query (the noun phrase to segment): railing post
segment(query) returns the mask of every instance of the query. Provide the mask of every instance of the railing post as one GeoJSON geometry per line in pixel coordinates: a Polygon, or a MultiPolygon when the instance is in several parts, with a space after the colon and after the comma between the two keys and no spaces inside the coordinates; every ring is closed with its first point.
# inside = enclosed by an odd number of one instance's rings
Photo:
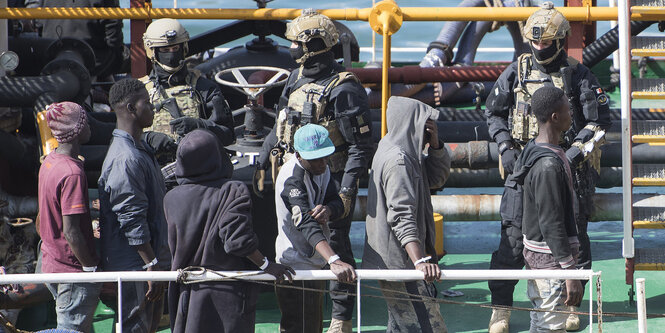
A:
{"type": "Polygon", "coordinates": [[[117,310],[118,321],[116,324],[116,332],[118,333],[122,333],[123,320],[122,303],[122,278],[118,277],[117,281],[118,299],[118,312],[117,310]]]}
{"type": "Polygon", "coordinates": [[[645,278],[637,278],[636,281],[637,305],[638,319],[638,333],[647,333],[647,323],[646,308],[645,285],[645,278]]]}
{"type": "Polygon", "coordinates": [[[356,292],[357,312],[357,332],[361,332],[361,279],[357,277],[356,284],[356,292]]]}
{"type": "Polygon", "coordinates": [[[388,100],[390,96],[390,86],[388,80],[388,71],[391,65],[391,35],[399,30],[403,21],[403,17],[402,12],[398,5],[392,0],[385,0],[376,4],[372,9],[369,16],[369,22],[372,29],[377,33],[383,35],[383,52],[382,75],[382,115],[381,138],[387,133],[386,112],[388,100]]]}

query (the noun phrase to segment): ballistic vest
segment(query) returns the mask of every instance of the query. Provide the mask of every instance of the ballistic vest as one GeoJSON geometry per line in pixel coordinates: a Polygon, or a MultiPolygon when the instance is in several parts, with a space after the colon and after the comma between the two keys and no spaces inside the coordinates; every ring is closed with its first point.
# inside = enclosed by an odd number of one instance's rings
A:
{"type": "Polygon", "coordinates": [[[193,70],[186,76],[184,85],[175,86],[167,88],[160,86],[156,86],[154,82],[147,76],[140,79],[144,83],[149,95],[151,103],[154,105],[155,109],[153,124],[147,131],[154,131],[166,134],[175,139],[179,136],[172,132],[169,122],[174,119],[180,117],[185,117],[200,118],[204,105],[204,103],[201,96],[195,88],[197,82],[202,74],[197,70],[193,70]],[[169,112],[163,104],[168,98],[174,98],[179,110],[177,117],[169,112]]]}
{"type": "Polygon", "coordinates": [[[312,123],[320,125],[327,129],[331,140],[335,147],[335,152],[329,158],[329,163],[330,171],[334,173],[339,172],[344,170],[348,156],[347,145],[345,140],[340,131],[338,121],[334,118],[334,114],[325,114],[328,99],[333,88],[346,81],[351,80],[359,81],[356,76],[349,72],[342,72],[334,76],[328,81],[320,84],[314,82],[305,84],[291,92],[288,102],[287,107],[279,112],[277,121],[278,125],[276,134],[280,144],[285,147],[285,153],[293,153],[293,138],[296,131],[301,127],[307,124],[312,123]]]}
{"type": "MultiPolygon", "coordinates": [[[[520,143],[524,143],[531,139],[536,137],[538,133],[538,123],[536,118],[531,109],[531,97],[534,92],[545,85],[545,82],[552,82],[554,86],[565,91],[564,82],[560,71],[548,74],[532,68],[532,55],[527,53],[520,56],[518,60],[518,84],[514,90],[514,97],[515,103],[511,113],[511,137],[520,143]]],[[[579,63],[574,59],[569,57],[568,62],[571,66],[575,66],[579,63]]]]}

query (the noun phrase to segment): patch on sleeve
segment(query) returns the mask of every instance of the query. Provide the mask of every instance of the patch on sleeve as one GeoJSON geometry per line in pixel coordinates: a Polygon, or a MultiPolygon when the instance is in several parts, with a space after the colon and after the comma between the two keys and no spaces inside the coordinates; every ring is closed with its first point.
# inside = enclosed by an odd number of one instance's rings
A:
{"type": "Polygon", "coordinates": [[[300,223],[301,225],[302,219],[302,212],[299,206],[296,205],[292,207],[292,220],[294,224],[295,227],[298,227],[300,223]]]}
{"type": "Polygon", "coordinates": [[[293,198],[296,197],[301,196],[302,192],[300,189],[294,188],[295,189],[291,189],[289,193],[289,197],[293,198]]]}
{"type": "Polygon", "coordinates": [[[405,159],[405,157],[403,153],[399,153],[397,158],[396,161],[398,165],[405,165],[404,157],[405,159]]]}
{"type": "Polygon", "coordinates": [[[607,96],[604,92],[602,88],[596,88],[595,91],[596,99],[599,105],[605,105],[607,104],[609,100],[607,96]]]}

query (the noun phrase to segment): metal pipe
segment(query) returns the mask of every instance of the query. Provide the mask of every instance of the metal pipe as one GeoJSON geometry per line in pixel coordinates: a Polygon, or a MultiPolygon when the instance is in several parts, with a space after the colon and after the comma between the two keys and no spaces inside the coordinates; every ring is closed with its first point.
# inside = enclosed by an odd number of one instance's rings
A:
{"type": "MultiPolygon", "coordinates": [[[[493,194],[495,195],[436,195],[432,196],[432,204],[434,212],[442,215],[445,221],[501,221],[500,206],[501,195],[493,194]]],[[[593,221],[620,221],[622,217],[621,193],[596,193],[593,200],[594,206],[594,212],[589,220],[593,221]]],[[[665,204],[665,195],[661,195],[653,193],[635,194],[636,206],[646,206],[651,207],[665,204]]],[[[367,195],[362,195],[357,197],[355,208],[353,215],[353,219],[359,221],[364,221],[366,217],[367,195]]]]}
{"type": "Polygon", "coordinates": [[[390,86],[388,81],[389,75],[389,69],[391,65],[391,53],[390,49],[391,45],[391,37],[388,33],[387,28],[388,30],[387,22],[384,26],[383,43],[383,57],[381,81],[382,91],[382,97],[381,112],[382,116],[381,127],[381,137],[385,136],[387,132],[387,115],[386,117],[388,99],[390,98],[390,86]]]}
{"type": "Polygon", "coordinates": [[[0,189],[0,202],[3,202],[7,205],[0,205],[0,216],[6,216],[11,218],[16,217],[20,217],[33,216],[37,215],[38,209],[38,202],[37,197],[21,196],[14,196],[5,192],[0,189]]]}
{"type": "MultiPolygon", "coordinates": [[[[436,82],[462,82],[485,81],[496,81],[507,66],[503,65],[496,66],[472,66],[450,67],[432,67],[426,68],[418,66],[406,66],[387,69],[387,81],[391,83],[401,83],[408,84],[413,83],[436,82]]],[[[383,69],[373,68],[347,68],[348,71],[352,72],[364,83],[380,83],[384,78],[384,73],[383,69]]],[[[384,41],[384,51],[386,49],[384,41]]]]}
{"type": "Polygon", "coordinates": [[[647,320],[645,288],[645,278],[637,278],[636,281],[637,310],[638,314],[638,333],[647,333],[647,320]]]}
{"type": "MultiPolygon", "coordinates": [[[[25,283],[59,283],[66,282],[73,283],[90,282],[94,283],[128,281],[176,281],[180,273],[176,271],[121,271],[123,272],[65,273],[19,274],[12,274],[0,275],[0,284],[25,283]]],[[[563,279],[586,280],[595,272],[591,270],[442,270],[441,280],[504,280],[527,279],[563,279]]],[[[372,269],[359,269],[355,271],[359,279],[366,280],[390,280],[413,281],[424,280],[423,272],[413,269],[372,269]]],[[[202,274],[188,276],[188,281],[198,281],[215,279],[219,280],[221,276],[229,277],[229,281],[236,279],[255,281],[272,281],[276,278],[269,274],[258,271],[215,271],[202,274]]],[[[295,270],[294,280],[335,280],[338,278],[329,270],[295,270]]]]}
{"type": "MultiPolygon", "coordinates": [[[[51,8],[0,8],[0,19],[59,19],[63,18],[74,19],[123,19],[146,20],[163,18],[186,19],[271,20],[291,20],[301,15],[301,9],[289,8],[268,9],[270,8],[252,9],[220,8],[117,8],[109,7],[87,8],[72,8],[55,7],[51,8]]],[[[475,8],[453,7],[400,7],[405,21],[524,21],[539,7],[495,7],[475,8]]],[[[562,7],[557,8],[570,21],[608,21],[617,18],[617,8],[605,7],[562,7]]],[[[319,12],[335,20],[360,21],[368,21],[374,8],[347,8],[345,9],[320,9],[319,12]]],[[[638,21],[663,19],[663,15],[646,15],[634,12],[629,19],[638,21]]]]}
{"type": "Polygon", "coordinates": [[[632,156],[631,152],[632,144],[631,89],[631,54],[630,47],[631,43],[630,39],[631,33],[629,1],[622,1],[618,7],[618,13],[620,56],[620,84],[621,98],[620,102],[621,108],[622,157],[622,181],[625,185],[623,188],[623,212],[624,232],[622,244],[622,253],[624,258],[634,258],[634,240],[632,236],[632,195],[632,156]]]}

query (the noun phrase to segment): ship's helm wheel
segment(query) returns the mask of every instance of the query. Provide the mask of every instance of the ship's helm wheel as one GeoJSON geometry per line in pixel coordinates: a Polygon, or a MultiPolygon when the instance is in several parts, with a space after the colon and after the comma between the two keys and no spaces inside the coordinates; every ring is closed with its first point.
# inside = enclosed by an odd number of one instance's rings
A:
{"type": "Polygon", "coordinates": [[[282,68],[267,66],[242,66],[240,67],[227,68],[219,72],[215,75],[215,79],[219,84],[233,88],[246,95],[251,101],[255,101],[264,93],[271,88],[284,85],[288,79],[289,71],[282,68]],[[243,72],[249,72],[253,73],[257,71],[270,72],[276,72],[273,76],[264,83],[248,83],[243,72]],[[231,73],[236,80],[236,82],[228,81],[222,78],[225,75],[231,73]]]}

